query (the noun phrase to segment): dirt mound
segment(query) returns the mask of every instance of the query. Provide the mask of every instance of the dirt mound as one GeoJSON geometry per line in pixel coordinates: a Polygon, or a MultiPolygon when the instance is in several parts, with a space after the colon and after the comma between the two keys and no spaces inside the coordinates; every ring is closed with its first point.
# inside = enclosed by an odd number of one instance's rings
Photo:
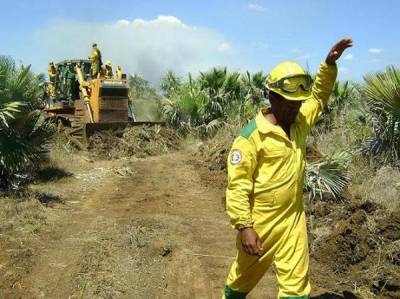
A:
{"type": "Polygon", "coordinates": [[[312,246],[313,250],[312,257],[321,265],[328,268],[314,271],[315,280],[337,291],[341,290],[345,286],[350,287],[356,285],[364,289],[360,293],[367,297],[374,296],[382,296],[386,298],[400,298],[400,274],[399,270],[400,260],[400,211],[390,213],[373,203],[367,201],[359,204],[339,205],[320,204],[312,211],[317,227],[333,227],[322,238],[316,238],[312,246]],[[345,281],[340,283],[336,282],[332,283],[332,275],[339,275],[345,281]]]}
{"type": "Polygon", "coordinates": [[[322,241],[320,246],[316,248],[315,255],[317,259],[323,258],[324,262],[332,267],[336,272],[343,272],[348,269],[349,265],[353,265],[365,259],[369,252],[375,248],[376,244],[368,230],[364,225],[367,220],[367,215],[365,211],[359,209],[346,220],[340,223],[336,229],[334,229],[330,235],[322,241]],[[329,260],[325,258],[329,256],[329,260]]]}
{"type": "Polygon", "coordinates": [[[178,149],[181,143],[181,137],[173,130],[168,128],[157,126],[137,126],[133,127],[128,127],[123,130],[119,130],[98,132],[92,136],[89,141],[89,149],[92,154],[98,158],[108,160],[134,156],[139,158],[157,155],[169,152],[169,151],[178,149]]]}
{"type": "Polygon", "coordinates": [[[206,166],[209,170],[216,171],[225,171],[227,167],[227,158],[234,139],[237,134],[238,129],[234,127],[227,127],[220,130],[215,137],[207,140],[203,142],[199,145],[198,154],[195,156],[202,162],[203,166],[206,166]]]}

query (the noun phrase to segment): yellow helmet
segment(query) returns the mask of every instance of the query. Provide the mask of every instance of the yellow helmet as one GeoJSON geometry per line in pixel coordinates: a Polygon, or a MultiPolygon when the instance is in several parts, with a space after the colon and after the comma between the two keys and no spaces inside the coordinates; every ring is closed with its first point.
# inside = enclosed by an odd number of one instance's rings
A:
{"type": "Polygon", "coordinates": [[[105,63],[105,65],[110,66],[111,66],[111,61],[109,60],[108,59],[105,63]]]}
{"type": "Polygon", "coordinates": [[[282,96],[287,100],[300,101],[308,100],[311,96],[312,79],[310,75],[306,73],[302,67],[296,63],[291,61],[287,61],[278,65],[272,70],[268,76],[266,81],[266,85],[267,89],[276,93],[282,96]]]}

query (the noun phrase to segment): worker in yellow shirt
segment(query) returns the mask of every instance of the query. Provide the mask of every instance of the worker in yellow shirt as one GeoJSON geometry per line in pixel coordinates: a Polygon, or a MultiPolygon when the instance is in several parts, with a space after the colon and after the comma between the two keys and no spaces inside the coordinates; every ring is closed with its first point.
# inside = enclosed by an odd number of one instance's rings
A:
{"type": "Polygon", "coordinates": [[[279,285],[279,298],[309,298],[311,289],[308,274],[308,265],[309,257],[305,214],[302,200],[304,176],[306,140],[311,128],[326,106],[337,75],[336,60],[341,56],[345,49],[352,46],[352,39],[343,39],[333,46],[326,59],[321,65],[314,84],[310,76],[295,62],[285,62],[275,67],[268,76],[266,86],[269,91],[270,108],[264,109],[240,132],[240,136],[236,138],[228,157],[228,184],[226,192],[226,200],[227,212],[234,228],[238,229],[237,246],[237,256],[230,270],[222,298],[231,299],[244,298],[253,289],[274,261],[279,285]]]}
{"type": "Polygon", "coordinates": [[[120,65],[118,65],[116,69],[116,79],[118,80],[122,80],[123,75],[122,73],[122,69],[120,65]]]}
{"type": "Polygon", "coordinates": [[[56,96],[56,88],[57,72],[56,68],[53,62],[51,61],[49,64],[48,69],[49,83],[47,87],[48,92],[50,96],[56,96]]]}
{"type": "Polygon", "coordinates": [[[98,75],[101,70],[102,64],[102,56],[101,52],[98,48],[96,43],[93,43],[92,46],[92,50],[90,56],[87,58],[89,58],[91,62],[91,66],[90,70],[92,78],[97,78],[98,75]]]}
{"type": "Polygon", "coordinates": [[[112,64],[110,60],[106,60],[104,68],[101,70],[101,74],[100,77],[107,79],[113,79],[114,77],[113,75],[112,64]]]}

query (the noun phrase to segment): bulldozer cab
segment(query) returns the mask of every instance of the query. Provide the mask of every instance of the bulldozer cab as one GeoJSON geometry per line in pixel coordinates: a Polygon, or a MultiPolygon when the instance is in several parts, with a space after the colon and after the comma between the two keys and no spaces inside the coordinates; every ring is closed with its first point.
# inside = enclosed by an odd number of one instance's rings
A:
{"type": "Polygon", "coordinates": [[[47,110],[60,111],[62,112],[73,109],[74,101],[80,98],[80,91],[75,68],[76,65],[80,65],[85,79],[89,78],[90,74],[90,67],[91,63],[90,60],[84,59],[73,59],[69,60],[64,60],[55,64],[56,72],[56,77],[54,82],[47,82],[45,89],[45,99],[47,110]]]}

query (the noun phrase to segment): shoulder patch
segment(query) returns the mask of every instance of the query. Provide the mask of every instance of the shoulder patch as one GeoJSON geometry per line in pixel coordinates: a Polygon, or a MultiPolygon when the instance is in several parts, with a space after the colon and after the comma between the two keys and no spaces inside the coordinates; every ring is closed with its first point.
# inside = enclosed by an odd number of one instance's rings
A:
{"type": "Polygon", "coordinates": [[[238,149],[234,149],[233,151],[232,149],[230,163],[233,165],[239,164],[242,160],[242,154],[240,150],[238,149]]]}
{"type": "Polygon", "coordinates": [[[255,119],[252,119],[240,132],[240,136],[244,137],[245,138],[249,138],[253,131],[257,129],[257,127],[255,119]]]}

